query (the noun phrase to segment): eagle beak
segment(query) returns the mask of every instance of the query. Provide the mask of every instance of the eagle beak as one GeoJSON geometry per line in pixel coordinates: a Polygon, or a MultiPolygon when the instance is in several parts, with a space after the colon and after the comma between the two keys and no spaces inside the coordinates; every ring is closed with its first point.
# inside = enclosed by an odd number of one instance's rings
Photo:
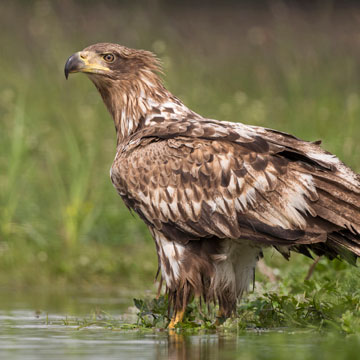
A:
{"type": "Polygon", "coordinates": [[[64,71],[66,79],[68,79],[69,73],[78,72],[82,70],[85,66],[85,65],[81,58],[80,57],[79,53],[76,53],[71,56],[70,56],[66,62],[64,71]]]}
{"type": "Polygon", "coordinates": [[[103,74],[110,71],[110,69],[104,66],[100,63],[99,59],[94,58],[94,54],[88,52],[82,51],[84,52],[78,52],[69,57],[65,65],[64,71],[66,79],[68,79],[69,74],[77,72],[92,73],[103,74]]]}

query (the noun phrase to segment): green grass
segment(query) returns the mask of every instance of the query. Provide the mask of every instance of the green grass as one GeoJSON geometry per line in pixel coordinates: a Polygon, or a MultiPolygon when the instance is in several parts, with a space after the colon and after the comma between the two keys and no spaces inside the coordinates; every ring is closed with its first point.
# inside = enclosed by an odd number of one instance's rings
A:
{"type": "MultiPolygon", "coordinates": [[[[320,260],[317,271],[310,280],[305,281],[300,277],[302,272],[297,269],[290,271],[277,283],[267,283],[258,275],[255,290],[242,299],[234,315],[220,325],[216,324],[216,317],[217,307],[212,305],[208,307],[197,300],[190,303],[187,307],[183,321],[176,326],[174,332],[183,335],[216,333],[221,334],[244,335],[250,332],[270,332],[275,333],[281,331],[288,333],[301,331],[306,333],[323,334],[335,334],[344,338],[360,334],[360,291],[358,285],[360,278],[360,274],[355,272],[342,272],[341,280],[336,276],[344,265],[338,262],[335,266],[329,266],[324,260],[320,260]]],[[[54,325],[60,323],[67,326],[75,326],[79,329],[98,327],[122,332],[127,331],[152,332],[165,331],[172,315],[168,310],[168,303],[166,295],[155,299],[151,295],[145,298],[134,299],[132,307],[116,313],[116,316],[104,311],[97,309],[85,317],[58,319],[49,323],[47,318],[46,324],[54,325]]]]}
{"type": "MultiPolygon", "coordinates": [[[[246,296],[239,304],[236,314],[220,325],[215,323],[217,307],[201,305],[198,301],[194,301],[189,304],[186,310],[183,322],[176,326],[175,332],[181,334],[217,333],[236,334],[244,334],[250,331],[277,331],[281,330],[292,331],[305,331],[309,333],[335,334],[345,337],[360,333],[360,291],[357,287],[360,279],[360,274],[348,272],[344,273],[341,281],[335,277],[340,268],[325,266],[325,261],[320,261],[318,270],[308,282],[298,278],[296,271],[292,271],[285,275],[278,284],[265,283],[259,277],[255,290],[246,296]]],[[[172,314],[168,312],[168,304],[166,296],[155,298],[150,297],[143,299],[134,299],[134,306],[115,316],[100,310],[93,311],[89,316],[83,318],[56,320],[61,322],[65,325],[73,325],[81,329],[95,326],[118,331],[164,331],[169,323],[172,314]]]]}
{"type": "MultiPolygon", "coordinates": [[[[215,326],[216,312],[216,307],[207,308],[196,302],[191,303],[187,308],[183,323],[179,325],[177,329],[196,332],[206,330],[224,331],[228,333],[238,333],[244,331],[260,329],[266,330],[291,329],[305,329],[309,331],[332,332],[345,335],[358,334],[360,330],[360,293],[358,286],[360,279],[360,273],[340,270],[343,264],[339,263],[334,266],[329,266],[326,261],[321,260],[313,277],[307,281],[300,277],[302,272],[298,270],[292,270],[287,274],[276,284],[267,283],[258,275],[255,290],[244,297],[237,309],[237,314],[219,326],[215,326]],[[341,280],[337,276],[340,272],[343,274],[341,280]]],[[[133,300],[138,312],[138,328],[160,328],[165,327],[169,321],[166,296],[158,299],[133,300]]]]}
{"type": "MultiPolygon", "coordinates": [[[[154,12],[141,5],[91,4],[64,2],[4,2],[0,17],[0,21],[6,29],[0,37],[0,45],[7,55],[0,58],[0,272],[0,286],[10,287],[92,286],[98,284],[139,288],[151,285],[157,261],[153,243],[143,223],[129,213],[112,187],[108,174],[115,152],[115,137],[113,124],[95,89],[85,76],[73,76],[65,82],[63,67],[68,56],[90,44],[99,41],[112,41],[156,51],[164,63],[166,85],[190,107],[208,117],[265,126],[289,132],[308,140],[322,139],[325,148],[335,153],[355,170],[360,172],[360,54],[358,50],[358,30],[356,21],[326,9],[314,15],[316,20],[296,11],[264,14],[261,10],[233,11],[225,6],[219,13],[223,26],[221,31],[212,25],[211,18],[217,13],[217,9],[209,8],[191,18],[191,8],[173,9],[159,6],[154,12]],[[182,15],[183,23],[178,21],[177,13],[182,15]]],[[[267,290],[266,280],[259,276],[258,283],[261,291],[244,302],[236,328],[251,326],[333,326],[347,333],[359,331],[358,294],[358,270],[338,262],[331,263],[324,259],[319,264],[312,282],[304,284],[303,280],[312,261],[298,256],[288,264],[269,252],[266,263],[276,268],[283,280],[275,292],[267,290]]]]}

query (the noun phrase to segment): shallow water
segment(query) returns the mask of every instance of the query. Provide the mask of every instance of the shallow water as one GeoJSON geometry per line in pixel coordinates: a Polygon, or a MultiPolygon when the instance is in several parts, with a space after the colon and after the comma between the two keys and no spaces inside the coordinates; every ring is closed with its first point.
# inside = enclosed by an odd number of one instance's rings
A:
{"type": "Polygon", "coordinates": [[[298,330],[280,329],[273,331],[248,331],[237,334],[215,333],[196,335],[170,334],[166,331],[158,332],[118,331],[95,325],[79,328],[79,323],[93,308],[100,308],[118,320],[123,318],[121,314],[131,305],[131,300],[100,294],[95,297],[81,294],[67,296],[67,301],[58,295],[51,294],[46,297],[31,295],[2,293],[0,316],[0,359],[7,359],[131,359],[292,359],[353,359],[360,358],[360,342],[357,336],[346,338],[344,336],[331,334],[323,335],[315,331],[311,332],[298,330]],[[54,303],[54,296],[58,299],[54,303]]]}

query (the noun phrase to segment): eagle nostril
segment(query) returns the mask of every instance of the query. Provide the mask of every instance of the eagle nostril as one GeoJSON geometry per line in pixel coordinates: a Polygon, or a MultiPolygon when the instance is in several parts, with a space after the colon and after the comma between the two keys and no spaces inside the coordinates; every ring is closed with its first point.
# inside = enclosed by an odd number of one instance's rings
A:
{"type": "Polygon", "coordinates": [[[80,53],[80,58],[84,60],[86,59],[86,56],[82,53],[80,53]]]}

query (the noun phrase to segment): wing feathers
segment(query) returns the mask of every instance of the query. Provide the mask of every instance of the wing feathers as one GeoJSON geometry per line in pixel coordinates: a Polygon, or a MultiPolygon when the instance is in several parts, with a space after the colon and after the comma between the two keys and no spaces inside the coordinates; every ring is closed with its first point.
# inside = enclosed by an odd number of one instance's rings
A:
{"type": "Polygon", "coordinates": [[[181,122],[156,123],[156,126],[148,127],[133,135],[128,144],[119,150],[113,166],[112,179],[120,194],[124,194],[133,201],[135,210],[158,229],[182,242],[204,237],[247,239],[263,243],[292,246],[293,250],[309,255],[307,246],[316,253],[323,253],[330,257],[340,254],[339,247],[344,249],[344,256],[350,259],[349,251],[360,255],[360,182],[358,177],[335,157],[321,149],[318,143],[305,142],[286,134],[266,129],[230,123],[220,123],[215,120],[196,120],[188,119],[181,122]]]}

